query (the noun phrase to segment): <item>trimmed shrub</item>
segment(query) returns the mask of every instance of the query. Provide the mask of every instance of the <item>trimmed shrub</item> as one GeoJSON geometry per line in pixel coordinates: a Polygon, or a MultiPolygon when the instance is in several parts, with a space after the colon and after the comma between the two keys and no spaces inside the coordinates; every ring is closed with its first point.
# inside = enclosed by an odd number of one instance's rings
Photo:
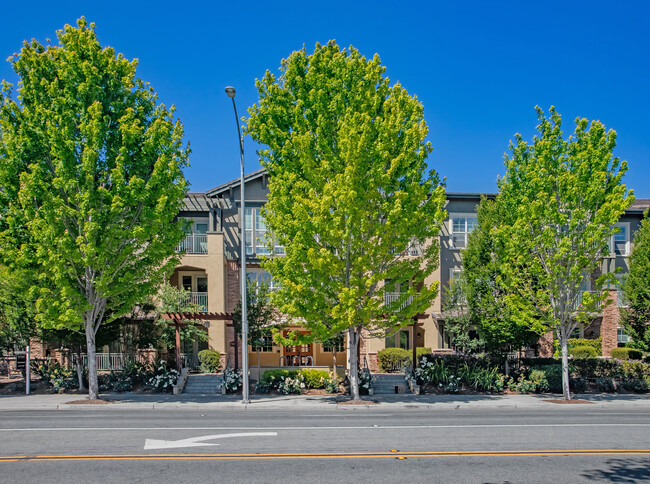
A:
{"type": "Polygon", "coordinates": [[[219,371],[220,367],[220,352],[213,350],[207,349],[199,352],[198,357],[200,364],[200,368],[202,372],[207,373],[215,373],[219,371]]]}
{"type": "Polygon", "coordinates": [[[298,373],[303,377],[305,385],[309,388],[316,389],[321,389],[325,387],[329,378],[329,372],[325,370],[308,369],[304,369],[298,373]]]}
{"type": "Polygon", "coordinates": [[[622,347],[620,348],[616,348],[612,349],[611,353],[611,357],[615,359],[626,360],[630,359],[635,360],[640,360],[643,356],[642,351],[632,348],[622,347]]]}
{"type": "MultiPolygon", "coordinates": [[[[544,391],[548,391],[556,393],[562,392],[562,366],[556,361],[554,365],[548,365],[532,367],[530,369],[531,377],[534,371],[536,375],[540,375],[536,372],[543,373],[543,377],[546,381],[547,385],[544,391]]],[[[542,380],[541,375],[538,379],[542,380]]]]}
{"type": "Polygon", "coordinates": [[[592,346],[577,346],[569,348],[569,355],[575,358],[595,358],[598,354],[596,348],[592,346]]]}
{"type": "Polygon", "coordinates": [[[382,372],[398,372],[411,361],[411,352],[401,348],[386,348],[378,352],[377,356],[378,358],[379,370],[382,372]]]}
{"type": "Polygon", "coordinates": [[[587,346],[595,348],[596,352],[596,356],[600,356],[602,352],[602,336],[595,339],[577,338],[571,338],[567,341],[570,348],[580,347],[583,346],[587,346]]]}

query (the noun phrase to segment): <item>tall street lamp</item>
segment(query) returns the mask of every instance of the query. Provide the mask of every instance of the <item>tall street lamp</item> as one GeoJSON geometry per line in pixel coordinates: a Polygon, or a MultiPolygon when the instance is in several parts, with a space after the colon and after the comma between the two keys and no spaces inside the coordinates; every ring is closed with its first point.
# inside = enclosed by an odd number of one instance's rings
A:
{"type": "Polygon", "coordinates": [[[242,403],[249,403],[248,347],[248,323],[247,319],[246,274],[245,226],[245,197],[244,174],[244,148],[235,101],[235,96],[236,92],[234,87],[229,86],[224,89],[226,93],[232,100],[236,121],[239,139],[240,155],[240,191],[241,199],[240,228],[241,272],[240,276],[241,284],[240,288],[241,296],[242,337],[242,403]]]}

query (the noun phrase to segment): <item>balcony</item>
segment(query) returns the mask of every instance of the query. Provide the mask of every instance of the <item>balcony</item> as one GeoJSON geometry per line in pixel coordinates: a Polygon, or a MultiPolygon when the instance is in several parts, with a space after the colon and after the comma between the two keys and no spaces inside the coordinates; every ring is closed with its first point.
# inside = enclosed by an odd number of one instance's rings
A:
{"type": "Polygon", "coordinates": [[[207,234],[187,234],[184,240],[179,244],[177,248],[177,252],[181,252],[187,254],[207,254],[207,234]]]}
{"type": "Polygon", "coordinates": [[[402,304],[398,307],[398,311],[399,310],[403,309],[412,303],[413,298],[410,296],[405,297],[404,293],[394,292],[387,292],[384,294],[385,304],[387,305],[395,303],[401,299],[403,300],[402,304]]]}
{"type": "Polygon", "coordinates": [[[187,292],[187,298],[185,302],[197,305],[201,311],[208,311],[208,296],[207,292],[187,292]]]}

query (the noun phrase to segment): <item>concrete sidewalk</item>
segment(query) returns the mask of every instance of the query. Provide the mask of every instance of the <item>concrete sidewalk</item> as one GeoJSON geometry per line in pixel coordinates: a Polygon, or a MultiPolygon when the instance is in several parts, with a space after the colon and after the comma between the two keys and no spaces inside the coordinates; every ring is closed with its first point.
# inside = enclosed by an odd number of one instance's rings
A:
{"type": "Polygon", "coordinates": [[[407,394],[364,396],[369,404],[351,405],[339,404],[348,397],[325,395],[253,395],[249,404],[243,404],[239,395],[144,394],[128,393],[102,394],[103,399],[111,402],[107,404],[70,404],[70,402],[88,399],[85,395],[62,394],[0,395],[0,411],[38,410],[70,410],[77,409],[100,410],[129,409],[160,410],[170,409],[222,410],[243,411],[247,410],[298,409],[315,409],[337,411],[347,411],[357,409],[417,409],[504,408],[540,408],[544,407],[581,408],[590,407],[611,408],[625,406],[633,406],[650,408],[650,394],[604,394],[574,395],[573,398],[593,402],[589,404],[559,405],[547,401],[561,397],[557,395],[412,395],[407,394]]]}

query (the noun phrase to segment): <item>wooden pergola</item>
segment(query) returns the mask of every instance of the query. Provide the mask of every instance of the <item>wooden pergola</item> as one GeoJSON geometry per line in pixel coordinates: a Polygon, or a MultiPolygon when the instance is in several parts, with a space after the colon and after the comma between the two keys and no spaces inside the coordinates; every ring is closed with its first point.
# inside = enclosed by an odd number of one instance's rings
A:
{"type": "Polygon", "coordinates": [[[170,321],[169,325],[175,327],[176,368],[179,372],[181,368],[180,354],[181,356],[180,328],[189,326],[190,322],[217,321],[232,321],[232,313],[200,312],[180,312],[176,313],[167,313],[161,314],[162,318],[170,321]]]}

